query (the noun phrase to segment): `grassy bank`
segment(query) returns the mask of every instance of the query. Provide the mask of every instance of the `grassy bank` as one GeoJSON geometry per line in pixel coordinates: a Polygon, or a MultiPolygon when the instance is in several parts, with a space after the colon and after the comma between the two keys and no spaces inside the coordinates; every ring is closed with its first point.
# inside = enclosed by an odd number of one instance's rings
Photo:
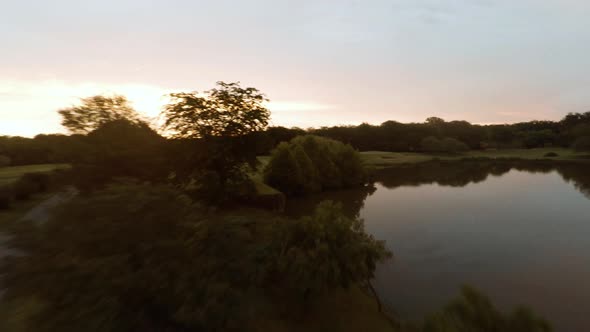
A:
{"type": "Polygon", "coordinates": [[[499,150],[476,150],[463,153],[451,154],[417,153],[403,152],[399,153],[395,152],[387,152],[375,151],[361,152],[365,165],[372,168],[384,168],[394,166],[401,164],[409,164],[425,162],[436,160],[454,160],[459,161],[465,159],[478,158],[501,159],[538,160],[544,160],[586,162],[590,161],[590,155],[587,153],[582,153],[576,152],[570,149],[558,148],[540,148],[536,149],[521,149],[499,150]],[[547,154],[552,152],[558,155],[553,157],[548,157],[547,154]]]}
{"type": "MultiPolygon", "coordinates": [[[[590,153],[578,152],[571,149],[559,148],[537,148],[535,149],[516,149],[494,150],[475,150],[462,153],[449,154],[433,153],[427,153],[368,151],[360,153],[365,167],[372,169],[382,169],[395,166],[416,164],[435,160],[456,161],[475,159],[506,160],[529,160],[533,161],[538,160],[560,162],[571,162],[590,163],[590,153]]],[[[262,172],[264,168],[270,160],[270,156],[259,156],[258,160],[260,164],[257,171],[252,175],[258,194],[262,196],[280,195],[280,192],[264,183],[262,172]]]]}
{"type": "MultiPolygon", "coordinates": [[[[394,152],[372,151],[360,152],[361,156],[365,165],[370,168],[385,168],[402,164],[412,164],[437,160],[459,161],[465,159],[479,158],[500,159],[537,160],[547,160],[577,162],[590,162],[590,153],[578,152],[571,149],[559,148],[537,148],[535,149],[517,149],[495,150],[474,150],[462,153],[450,154],[413,152],[394,152]],[[548,157],[547,154],[552,152],[558,155],[553,157],[548,157]]],[[[259,156],[258,159],[261,165],[258,173],[253,177],[256,182],[262,182],[262,170],[269,161],[271,156],[259,156]]]]}

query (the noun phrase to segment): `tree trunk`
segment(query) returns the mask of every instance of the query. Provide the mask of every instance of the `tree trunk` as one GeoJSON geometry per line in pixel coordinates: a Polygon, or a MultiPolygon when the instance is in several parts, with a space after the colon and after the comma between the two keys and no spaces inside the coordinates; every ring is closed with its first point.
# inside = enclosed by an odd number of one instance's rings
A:
{"type": "Polygon", "coordinates": [[[373,295],[377,303],[378,307],[378,311],[381,313],[383,312],[382,309],[382,304],[379,297],[374,288],[370,280],[366,280],[367,286],[373,295]]]}

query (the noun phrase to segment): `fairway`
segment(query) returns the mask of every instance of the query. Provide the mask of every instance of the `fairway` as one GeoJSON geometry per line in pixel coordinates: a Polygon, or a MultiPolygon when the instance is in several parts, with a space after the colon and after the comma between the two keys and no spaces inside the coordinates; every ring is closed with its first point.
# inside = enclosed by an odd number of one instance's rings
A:
{"type": "Polygon", "coordinates": [[[435,160],[460,160],[472,158],[507,159],[532,160],[579,161],[586,161],[589,153],[584,153],[576,152],[571,149],[559,148],[536,148],[534,149],[516,149],[494,150],[474,150],[462,153],[450,154],[417,153],[409,152],[393,152],[371,151],[361,152],[364,164],[369,167],[384,168],[401,164],[410,164],[430,161],[435,160]],[[544,155],[550,152],[554,152],[558,156],[549,158],[544,155]]]}
{"type": "Polygon", "coordinates": [[[0,168],[0,185],[7,184],[15,181],[23,175],[27,173],[44,172],[50,172],[57,169],[63,169],[71,167],[67,164],[40,164],[36,165],[28,165],[20,166],[4,167],[0,168]]]}

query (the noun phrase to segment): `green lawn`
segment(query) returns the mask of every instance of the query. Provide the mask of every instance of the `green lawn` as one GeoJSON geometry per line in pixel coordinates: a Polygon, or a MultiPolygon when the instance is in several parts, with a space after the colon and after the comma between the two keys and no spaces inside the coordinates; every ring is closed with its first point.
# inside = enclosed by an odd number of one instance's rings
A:
{"type": "Polygon", "coordinates": [[[66,164],[41,164],[37,165],[30,165],[20,166],[4,167],[0,168],[0,185],[10,183],[15,181],[19,178],[26,173],[37,172],[49,172],[58,169],[68,168],[70,166],[66,164]]]}
{"type": "Polygon", "coordinates": [[[400,164],[417,163],[429,161],[436,159],[443,160],[460,160],[468,158],[480,158],[501,159],[505,158],[529,160],[546,160],[569,161],[588,161],[590,157],[587,153],[579,153],[570,149],[558,148],[539,148],[535,149],[519,149],[472,151],[455,154],[433,154],[429,153],[393,152],[386,152],[376,151],[360,152],[366,166],[377,168],[383,168],[400,164]],[[558,153],[557,157],[548,158],[544,155],[550,152],[558,153]]]}

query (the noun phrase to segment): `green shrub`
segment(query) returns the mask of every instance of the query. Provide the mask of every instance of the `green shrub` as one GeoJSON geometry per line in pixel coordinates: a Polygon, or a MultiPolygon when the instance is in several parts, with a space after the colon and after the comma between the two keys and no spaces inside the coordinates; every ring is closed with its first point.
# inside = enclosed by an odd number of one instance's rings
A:
{"type": "Polygon", "coordinates": [[[278,225],[281,232],[272,237],[281,250],[276,250],[275,265],[274,269],[279,277],[277,281],[286,294],[304,300],[308,300],[312,297],[332,290],[366,283],[373,278],[377,264],[391,257],[392,253],[385,247],[385,242],[377,240],[371,235],[365,232],[363,219],[347,217],[341,204],[330,201],[322,201],[316,208],[312,216],[304,217],[298,220],[289,220],[278,225]]]}
{"type": "Polygon", "coordinates": [[[52,173],[34,172],[36,173],[27,173],[23,175],[21,179],[26,181],[30,181],[37,184],[39,192],[47,192],[50,188],[52,184],[52,173]]]}
{"type": "Polygon", "coordinates": [[[16,200],[26,200],[36,193],[40,192],[40,187],[38,183],[32,179],[27,177],[22,177],[12,185],[13,194],[16,200]]]}
{"type": "Polygon", "coordinates": [[[9,257],[0,268],[5,289],[0,307],[0,331],[15,331],[5,326],[25,316],[22,331],[50,332],[101,331],[243,331],[243,324],[250,318],[264,317],[269,306],[289,304],[286,295],[301,296],[308,300],[318,293],[355,284],[373,276],[377,262],[390,256],[381,242],[364,232],[362,219],[345,217],[341,206],[329,203],[320,204],[313,216],[296,220],[283,218],[253,210],[213,211],[193,202],[185,195],[167,186],[130,185],[113,187],[76,197],[57,210],[53,218],[41,226],[19,223],[15,226],[11,246],[28,254],[9,257]]]}
{"type": "Polygon", "coordinates": [[[439,152],[443,151],[442,142],[437,138],[433,136],[423,138],[420,145],[423,152],[439,152]]]}
{"type": "Polygon", "coordinates": [[[0,155],[0,167],[3,167],[10,166],[11,162],[11,161],[10,157],[4,155],[0,155]]]}
{"type": "Polygon", "coordinates": [[[0,210],[2,210],[10,208],[13,198],[13,191],[10,185],[3,185],[5,186],[0,186],[0,210]]]}
{"type": "Polygon", "coordinates": [[[549,158],[558,157],[559,155],[557,153],[553,152],[549,152],[545,154],[544,157],[549,158]]]}
{"type": "MultiPolygon", "coordinates": [[[[3,284],[8,286],[3,301],[17,304],[30,297],[44,304],[25,323],[28,331],[176,331],[179,326],[198,331],[224,330],[224,324],[238,311],[235,307],[239,298],[240,282],[247,282],[247,273],[241,267],[256,268],[257,264],[246,264],[245,246],[238,246],[242,233],[238,232],[228,223],[201,215],[186,197],[170,188],[129,185],[98,192],[91,196],[77,197],[57,212],[56,217],[49,220],[41,231],[26,228],[26,223],[16,230],[12,245],[28,253],[3,263],[3,284]]],[[[11,317],[22,312],[22,308],[9,306],[0,309],[0,315],[11,317]]],[[[0,317],[0,331],[5,320],[0,317]]]]}
{"type": "Polygon", "coordinates": [[[574,142],[573,146],[574,150],[579,151],[590,151],[590,136],[584,136],[579,138],[574,142]]]}
{"type": "Polygon", "coordinates": [[[433,314],[426,318],[421,332],[445,332],[449,331],[458,332],[470,332],[474,331],[483,332],[550,332],[552,329],[549,323],[543,319],[535,315],[530,309],[522,307],[518,308],[508,315],[498,311],[488,298],[471,287],[466,286],[462,288],[461,296],[450,303],[442,310],[433,314]]]}
{"type": "Polygon", "coordinates": [[[305,181],[300,166],[295,158],[294,154],[290,147],[289,143],[284,142],[279,144],[272,154],[271,160],[269,162],[264,171],[265,182],[289,195],[296,194],[304,192],[305,181]]]}
{"type": "Polygon", "coordinates": [[[441,152],[450,153],[461,152],[469,150],[469,147],[464,143],[458,140],[453,138],[449,138],[439,139],[432,136],[424,138],[421,142],[421,147],[422,151],[427,152],[441,152]]]}
{"type": "Polygon", "coordinates": [[[443,146],[446,152],[461,152],[468,151],[469,147],[463,142],[457,139],[451,138],[445,138],[441,141],[443,142],[443,146]]]}
{"type": "Polygon", "coordinates": [[[264,170],[265,182],[288,195],[297,195],[328,190],[344,188],[362,185],[366,180],[366,173],[359,153],[350,146],[334,140],[310,135],[296,137],[288,143],[283,142],[273,151],[271,158],[264,170]]]}

